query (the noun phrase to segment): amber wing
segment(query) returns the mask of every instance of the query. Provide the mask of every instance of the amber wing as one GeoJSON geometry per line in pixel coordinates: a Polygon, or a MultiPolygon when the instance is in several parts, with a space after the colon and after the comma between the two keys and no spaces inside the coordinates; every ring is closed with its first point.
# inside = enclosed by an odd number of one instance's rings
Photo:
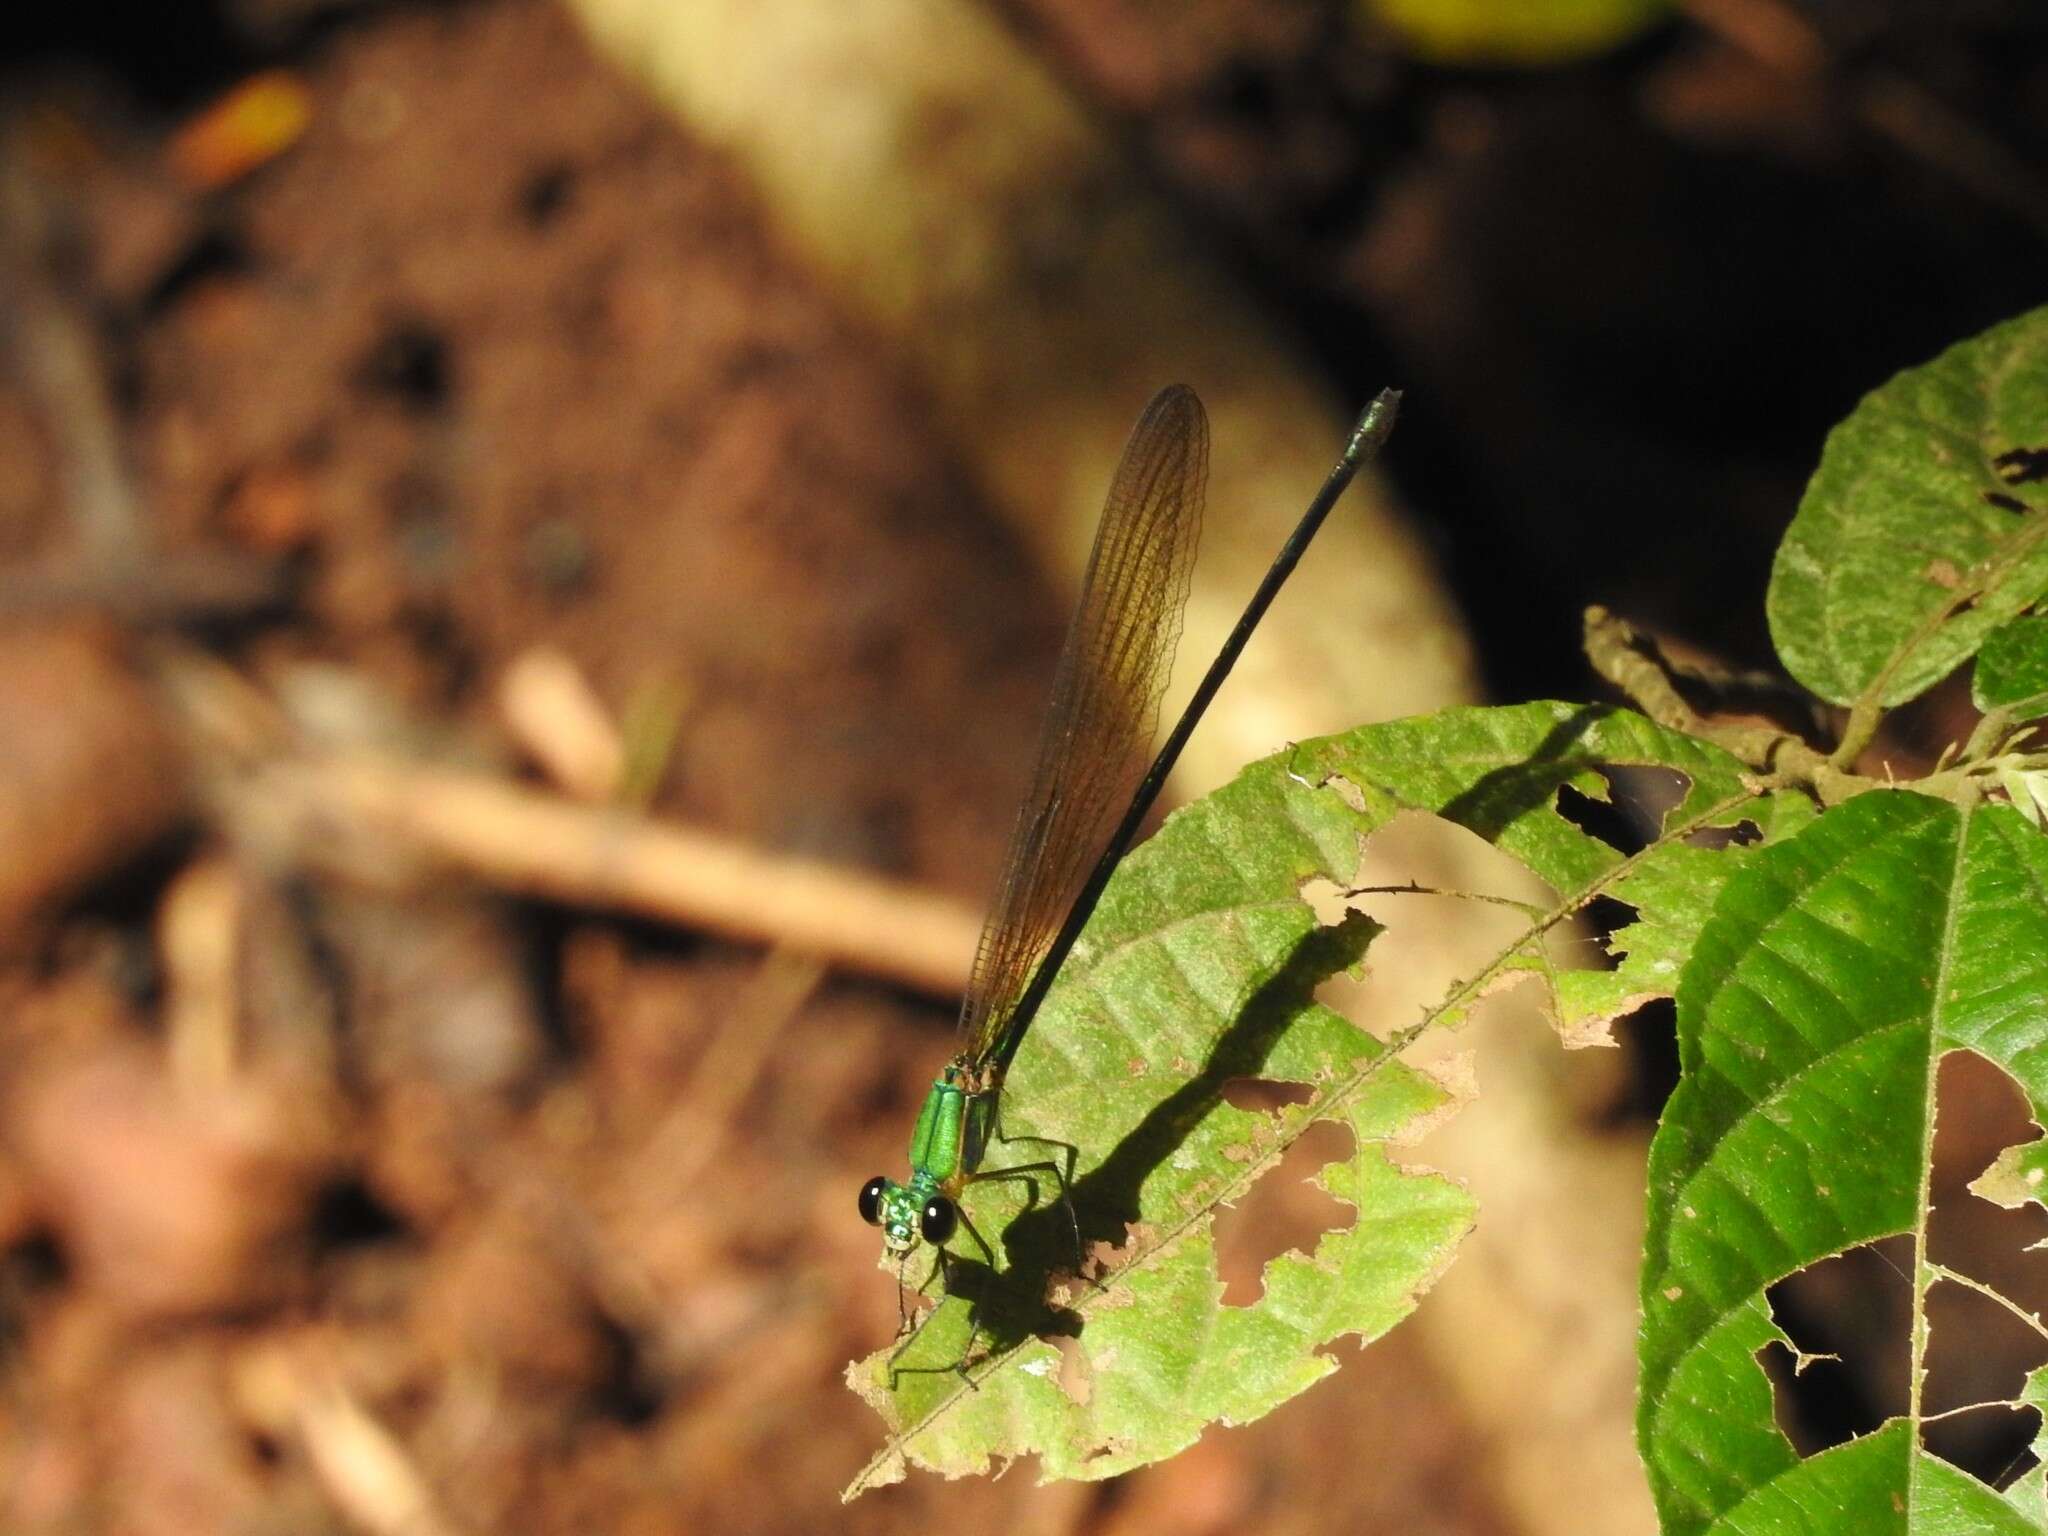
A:
{"type": "Polygon", "coordinates": [[[1178,637],[1200,525],[1208,459],[1207,416],[1192,389],[1175,385],[1154,396],[1132,431],[1107,499],[1075,615],[1066,636],[1030,786],[1018,818],[997,895],[983,932],[961,1018],[963,1058],[976,1065],[1006,1061],[1028,1020],[1016,1008],[1143,778],[1178,637]]]}

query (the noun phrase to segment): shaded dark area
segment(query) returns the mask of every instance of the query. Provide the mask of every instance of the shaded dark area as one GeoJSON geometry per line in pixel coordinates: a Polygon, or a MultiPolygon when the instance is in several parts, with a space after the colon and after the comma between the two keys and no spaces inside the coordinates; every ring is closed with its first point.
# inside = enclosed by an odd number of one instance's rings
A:
{"type": "Polygon", "coordinates": [[[1758,603],[1771,552],[1830,426],[1883,377],[2042,299],[2038,259],[2048,236],[2040,14],[2022,5],[1784,7],[1818,43],[1810,72],[1786,71],[1699,26],[1670,26],[1595,62],[1535,73],[1425,69],[1360,57],[1336,39],[1336,8],[1303,3],[1235,23],[1239,51],[1202,70],[1161,38],[1146,70],[1104,56],[1127,32],[1088,25],[1055,0],[1007,0],[1047,49],[1082,68],[1104,109],[1127,121],[1356,399],[1392,378],[1412,389],[1389,461],[1415,506],[1427,509],[1497,694],[1509,698],[1582,693],[1576,614],[1592,601],[1744,666],[1771,661],[1758,603]]]}

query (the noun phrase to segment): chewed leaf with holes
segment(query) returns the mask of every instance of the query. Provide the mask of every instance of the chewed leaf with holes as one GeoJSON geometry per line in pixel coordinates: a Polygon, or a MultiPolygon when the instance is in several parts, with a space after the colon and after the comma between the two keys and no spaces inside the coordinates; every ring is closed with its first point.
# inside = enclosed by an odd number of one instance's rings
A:
{"type": "Polygon", "coordinates": [[[2048,308],[2006,322],[1896,377],[1866,397],[1831,434],[1777,557],[1766,602],[1774,641],[1787,670],[1810,690],[1838,703],[1852,703],[1868,692],[1884,705],[1913,698],[1974,653],[1988,634],[2048,591],[2048,347],[2048,308]]]}
{"type": "Polygon", "coordinates": [[[848,1492],[895,1478],[909,1461],[954,1475],[986,1469],[993,1458],[1036,1452],[1046,1477],[1103,1477],[1184,1449],[1211,1423],[1253,1420],[1335,1368],[1319,1347],[1346,1332],[1376,1338],[1408,1313],[1474,1219],[1470,1197],[1445,1178],[1399,1171],[1386,1149],[1453,1106],[1450,1091],[1391,1060],[1387,1049],[1311,998],[1316,983],[1359,959],[1376,929],[1360,918],[1324,930],[1298,892],[1303,881],[1352,867],[1366,823],[1336,796],[1298,782],[1272,759],[1176,817],[1123,863],[1015,1063],[1004,1095],[1005,1132],[1054,1139],[1078,1149],[1073,1201],[1085,1239],[1123,1242],[1117,1263],[1098,1285],[1070,1280],[1051,1313],[1013,1279],[1071,1265],[1070,1236],[1056,1202],[1022,1211],[1027,1194],[1003,1182],[970,1187],[962,1204],[976,1227],[996,1237],[1010,1267],[1001,1277],[953,1263],[954,1287],[891,1370],[884,1354],[854,1365],[848,1379],[892,1424],[892,1441],[848,1492]],[[1322,1186],[1357,1212],[1353,1225],[1270,1265],[1257,1303],[1225,1308],[1215,1262],[1212,1220],[1315,1118],[1337,1119],[1352,1130],[1357,1154],[1321,1170],[1322,1186]],[[1308,1085],[1310,1101],[1270,1115],[1238,1109],[1222,1097],[1226,1084],[1247,1075],[1308,1085]],[[980,1350],[971,1388],[950,1371],[978,1326],[980,1350]],[[1070,1364],[1055,1341],[1064,1334],[1078,1358],[1070,1364]]]}
{"type": "MultiPolygon", "coordinates": [[[[1456,1095],[1311,998],[1320,980],[1359,961],[1377,928],[1360,916],[1323,928],[1302,890],[1314,880],[1352,881],[1366,838],[1399,811],[1428,811],[1464,825],[1531,865],[1559,894],[1501,960],[1416,1023],[1453,1023],[1500,977],[1547,968],[1542,935],[1593,897],[1619,888],[1641,913],[1630,958],[1674,954],[1701,915],[1656,877],[1663,857],[1731,868],[1756,852],[1741,837],[1692,847],[1686,836],[1713,828],[1779,835],[1796,817],[1746,784],[1734,760],[1625,712],[1545,703],[1377,725],[1282,752],[1176,816],[1123,863],[1013,1066],[1004,1095],[1005,1132],[1076,1147],[1074,1206],[1085,1242],[1110,1256],[1099,1279],[1070,1278],[1072,1239],[1057,1201],[1004,1181],[970,1187],[962,1205],[998,1253],[998,1274],[965,1260],[949,1263],[950,1289],[891,1368],[886,1350],[849,1368],[849,1381],[887,1420],[891,1438],[849,1494],[922,1466],[957,1476],[1033,1453],[1044,1477],[1104,1477],[1182,1450],[1210,1424],[1254,1419],[1335,1369],[1325,1345],[1346,1335],[1374,1339],[1410,1312],[1474,1219],[1470,1197],[1444,1178],[1400,1168],[1389,1152],[1456,1107],[1456,1095]],[[1356,1213],[1349,1225],[1268,1264],[1256,1302],[1226,1307],[1215,1261],[1213,1222],[1317,1120],[1347,1126],[1356,1151],[1321,1168],[1321,1186],[1356,1213]],[[1630,860],[1559,812],[1561,785],[1604,796],[1602,770],[1636,763],[1678,769],[1689,788],[1649,851],[1630,860]],[[1307,1101],[1269,1113],[1226,1102],[1224,1086],[1245,1076],[1303,1085],[1307,1101]],[[967,1355],[970,1384],[950,1368],[967,1355]]],[[[1613,998],[1572,995],[1582,1013],[1613,998]]],[[[1624,988],[1659,990],[1647,972],[1624,988]]]]}
{"type": "Polygon", "coordinates": [[[1795,836],[1755,853],[1724,886],[1682,977],[1678,994],[1682,1077],[1653,1143],[1643,1289],[1639,1439],[1667,1536],[1691,1533],[2035,1531],[2013,1503],[1919,1448],[1925,1296],[1938,1277],[1924,1250],[1934,1073],[1944,1053],[1970,1049],[2009,1072],[2041,1121],[2048,1106],[2048,841],[2006,805],[1957,806],[1907,792],[1870,792],[1828,812],[1795,836]],[[1831,1254],[1900,1233],[1916,1238],[1912,1397],[1904,1420],[1829,1452],[1802,1461],[1773,1421],[1772,1392],[1756,1352],[1783,1337],[1766,1306],[1766,1287],[1831,1254]]]}
{"type": "Polygon", "coordinates": [[[1571,1045],[1603,1041],[1609,1023],[1645,1001],[1673,994],[1684,957],[1722,884],[1754,845],[1787,836],[1811,817],[1810,802],[1796,794],[1759,794],[1745,765],[1719,749],[1623,710],[1547,703],[1446,713],[1430,720],[1373,726],[1318,744],[1313,758],[1320,772],[1355,785],[1369,797],[1385,797],[1381,815],[1397,809],[1425,809],[1467,828],[1516,857],[1558,893],[1557,913],[1569,914],[1601,894],[1635,909],[1636,919],[1611,937],[1612,968],[1557,970],[1545,954],[1538,934],[1504,968],[1542,976],[1553,1015],[1571,1045]],[[1663,817],[1662,834],[1629,859],[1558,813],[1556,795],[1566,785],[1595,800],[1609,797],[1603,770],[1626,764],[1674,769],[1685,778],[1685,794],[1663,817]]]}

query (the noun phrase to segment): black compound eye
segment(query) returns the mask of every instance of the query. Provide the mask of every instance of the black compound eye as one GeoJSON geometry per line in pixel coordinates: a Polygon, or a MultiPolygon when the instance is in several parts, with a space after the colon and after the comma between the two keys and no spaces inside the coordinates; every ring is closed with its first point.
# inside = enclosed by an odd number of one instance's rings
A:
{"type": "Polygon", "coordinates": [[[879,1225],[881,1201],[887,1182],[883,1176],[875,1176],[863,1186],[858,1197],[858,1209],[863,1220],[870,1225],[879,1225]]]}
{"type": "Polygon", "coordinates": [[[935,1245],[942,1245],[955,1231],[958,1215],[956,1204],[945,1196],[933,1196],[922,1209],[920,1220],[920,1231],[926,1241],[935,1245]]]}

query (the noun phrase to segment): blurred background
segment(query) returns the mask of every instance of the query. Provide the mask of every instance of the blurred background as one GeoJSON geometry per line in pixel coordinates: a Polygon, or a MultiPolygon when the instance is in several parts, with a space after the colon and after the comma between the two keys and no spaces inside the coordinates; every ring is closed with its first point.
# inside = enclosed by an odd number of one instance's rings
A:
{"type": "MultiPolygon", "coordinates": [[[[1596,691],[1576,648],[1581,607],[1603,601],[1690,656],[1766,667],[1762,583],[1825,430],[1886,375],[2043,298],[2048,231],[2048,22],[2029,4],[1808,0],[691,0],[197,0],[174,6],[38,6],[12,23],[0,92],[0,1527],[12,1532],[894,1531],[1628,1533],[1653,1529],[1629,1439],[1642,1151],[1674,1069],[1668,1005],[1625,1022],[1618,1051],[1564,1052],[1524,1002],[1472,1033],[1481,1099],[1415,1155],[1471,1181],[1485,1212],[1459,1263],[1409,1323],[1270,1419],[1103,1486],[911,1480],[839,1506],[883,1430],[840,1372],[891,1337],[897,1312],[854,1192],[901,1161],[1008,831],[1067,608],[1123,432],[1157,386],[1195,384],[1216,421],[1208,527],[1181,663],[1198,669],[1373,390],[1409,391],[1383,471],[1348,498],[1195,743],[1179,796],[1307,733],[1462,702],[1596,691]]],[[[1904,1403],[1903,1282],[1877,1251],[1823,1264],[1776,1298],[1801,1347],[1843,1358],[1779,1380],[1782,1422],[1809,1449],[1861,1432],[1904,1403]]],[[[2041,1302],[2040,1221],[1963,1198],[1959,1185],[2027,1127],[2000,1079],[1959,1064],[1944,1074],[1938,1255],[2041,1302]]],[[[1488,945],[1463,912],[1410,909],[1352,1010],[1368,1025],[1401,1018],[1488,945]]],[[[1936,1312],[1936,1408],[2011,1390],[2030,1346],[2011,1318],[1950,1296],[1936,1312]]],[[[1248,1297],[1265,1260],[1348,1214],[1285,1173],[1224,1221],[1227,1280],[1248,1297]]],[[[1371,850],[1390,878],[1499,880],[1482,849],[1406,826],[1371,850]]],[[[1989,1479],[2021,1469],[2032,1423],[1972,1414],[1931,1443],[1989,1479]]],[[[1967,697],[1937,697],[1885,747],[1902,766],[1947,738],[1967,697]]]]}

